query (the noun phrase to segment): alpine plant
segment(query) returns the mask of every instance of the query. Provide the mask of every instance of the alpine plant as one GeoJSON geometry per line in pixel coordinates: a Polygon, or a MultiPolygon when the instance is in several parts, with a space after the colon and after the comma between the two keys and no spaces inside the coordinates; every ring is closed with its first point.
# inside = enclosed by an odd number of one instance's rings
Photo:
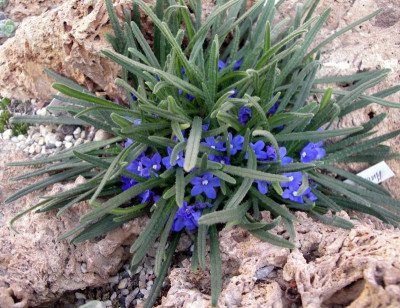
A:
{"type": "Polygon", "coordinates": [[[157,1],[155,7],[150,7],[141,0],[133,0],[133,10],[126,13],[126,21],[121,25],[110,0],[105,0],[114,34],[106,35],[114,50],[104,49],[103,54],[123,68],[116,82],[125,93],[126,100],[121,104],[97,95],[50,70],[45,71],[58,82],[52,86],[60,93],[53,97],[68,103],[68,117],[17,116],[12,122],[69,124],[93,126],[114,135],[111,139],[82,144],[45,158],[8,164],[12,166],[46,165],[32,172],[13,179],[18,180],[42,174],[50,174],[45,179],[21,190],[6,200],[11,202],[31,192],[55,183],[72,180],[82,175],[86,182],[55,196],[45,196],[41,202],[22,213],[56,211],[60,214],[81,201],[86,201],[93,209],[79,219],[81,223],[58,239],[71,238],[71,243],[76,244],[102,235],[141,215],[150,216],[149,222],[131,248],[132,257],[131,271],[135,273],[149,249],[159,240],[155,269],[156,278],[145,307],[153,307],[171,264],[181,233],[193,233],[194,249],[191,260],[193,272],[200,267],[211,271],[212,306],[216,306],[222,286],[218,232],[223,228],[243,228],[259,239],[290,249],[294,249],[295,233],[293,222],[302,222],[294,215],[294,211],[304,211],[317,220],[342,228],[352,228],[352,222],[335,215],[345,209],[374,215],[386,223],[400,226],[400,202],[393,199],[384,188],[339,168],[336,163],[373,163],[400,157],[381,143],[398,135],[400,130],[376,137],[374,128],[385,118],[385,114],[377,115],[362,126],[330,130],[333,124],[349,113],[371,104],[397,108],[399,104],[384,99],[400,90],[398,85],[368,96],[364,92],[381,82],[389,72],[384,69],[350,75],[316,79],[317,72],[321,67],[318,52],[336,37],[377,15],[379,10],[339,31],[312,48],[314,40],[330,13],[330,8],[320,16],[313,16],[318,0],[309,0],[297,6],[294,20],[274,21],[275,13],[283,1],[257,1],[248,9],[244,0],[219,1],[206,20],[202,20],[201,0],[157,1]],[[154,24],[153,45],[149,45],[141,32],[140,13],[148,15],[154,24]],[[353,84],[348,90],[323,89],[323,84],[345,82],[353,84]],[[281,221],[286,227],[291,238],[276,235],[273,229],[281,221]],[[269,211],[275,220],[268,224],[261,220],[259,211],[269,211]],[[344,179],[352,180],[356,185],[347,184],[344,179]],[[211,263],[205,262],[208,253],[211,263]]]}

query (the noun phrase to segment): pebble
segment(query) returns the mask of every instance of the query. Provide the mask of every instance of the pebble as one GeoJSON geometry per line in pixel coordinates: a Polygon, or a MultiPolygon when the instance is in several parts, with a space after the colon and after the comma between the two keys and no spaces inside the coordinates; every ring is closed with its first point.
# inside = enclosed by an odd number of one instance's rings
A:
{"type": "Polygon", "coordinates": [[[86,272],[87,274],[87,264],[85,263],[81,263],[80,269],[81,267],[81,272],[85,274],[86,272]]]}
{"type": "Polygon", "coordinates": [[[129,294],[129,290],[127,289],[123,289],[121,292],[121,294],[125,296],[129,294]]]}
{"type": "Polygon", "coordinates": [[[108,280],[109,283],[112,284],[117,284],[119,282],[119,278],[118,275],[116,276],[110,277],[108,280]]]}
{"type": "Polygon", "coordinates": [[[52,134],[46,133],[44,137],[46,145],[52,144],[56,144],[57,141],[56,136],[57,135],[50,133],[52,134]]]}
{"type": "Polygon", "coordinates": [[[67,141],[67,143],[66,141],[64,145],[66,149],[68,149],[72,147],[73,145],[73,143],[67,141]]]}
{"type": "Polygon", "coordinates": [[[62,143],[61,141],[57,141],[56,140],[55,145],[57,148],[61,147],[62,143]]]}
{"type": "Polygon", "coordinates": [[[47,110],[46,108],[42,108],[38,110],[37,109],[36,114],[40,116],[44,116],[48,115],[47,110]]]}
{"type": "Polygon", "coordinates": [[[85,300],[86,299],[86,295],[84,295],[84,294],[79,292],[75,292],[75,297],[78,299],[84,299],[85,300]]]}
{"type": "Polygon", "coordinates": [[[78,138],[74,143],[74,147],[75,146],[79,145],[83,143],[83,139],[82,138],[78,138]]]}
{"type": "Polygon", "coordinates": [[[73,134],[75,137],[76,138],[80,136],[81,135],[81,131],[82,131],[80,127],[78,127],[74,130],[73,134]]]}
{"type": "Polygon", "coordinates": [[[26,139],[27,138],[23,135],[18,135],[18,140],[21,141],[25,141],[26,139]]]}
{"type": "Polygon", "coordinates": [[[272,265],[268,265],[264,267],[257,270],[256,274],[256,278],[259,279],[263,279],[267,277],[273,271],[275,267],[272,265]]]}
{"type": "Polygon", "coordinates": [[[93,141],[100,141],[108,139],[112,136],[111,135],[103,130],[100,129],[95,133],[93,141]]]}
{"type": "Polygon", "coordinates": [[[70,142],[75,138],[71,135],[66,135],[68,136],[65,136],[64,140],[68,142],[70,142]]]}
{"type": "Polygon", "coordinates": [[[19,141],[18,137],[15,137],[15,136],[11,138],[11,141],[15,143],[18,143],[19,141]]]}
{"type": "Polygon", "coordinates": [[[118,285],[118,289],[125,289],[127,287],[128,283],[128,279],[126,278],[125,278],[121,280],[118,285]]]}
{"type": "Polygon", "coordinates": [[[117,297],[117,293],[115,292],[114,291],[110,298],[111,301],[114,301],[117,297]]]}
{"type": "Polygon", "coordinates": [[[35,152],[35,148],[36,148],[35,144],[32,144],[29,148],[28,152],[31,154],[34,154],[35,152]]]}

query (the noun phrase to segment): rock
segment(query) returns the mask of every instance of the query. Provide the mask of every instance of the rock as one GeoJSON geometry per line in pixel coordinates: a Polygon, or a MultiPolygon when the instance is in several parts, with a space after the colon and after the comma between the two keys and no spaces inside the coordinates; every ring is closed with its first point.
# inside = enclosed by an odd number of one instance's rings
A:
{"type": "Polygon", "coordinates": [[[93,141],[100,141],[108,139],[112,137],[112,135],[107,132],[106,132],[103,130],[100,129],[95,133],[93,141]]]}
{"type": "Polygon", "coordinates": [[[2,135],[3,135],[3,139],[7,139],[6,140],[10,139],[10,138],[13,134],[13,133],[12,129],[8,129],[4,131],[2,135]]]}
{"type": "MultiPolygon", "coordinates": [[[[43,68],[50,68],[67,77],[71,78],[92,91],[106,91],[111,97],[118,98],[122,93],[114,82],[120,70],[119,66],[100,53],[102,48],[111,48],[104,35],[112,32],[104,1],[91,0],[85,1],[73,0],[63,1],[59,0],[51,1],[44,1],[45,5],[32,4],[30,0],[15,1],[20,3],[18,12],[14,9],[12,15],[20,17],[14,20],[22,19],[16,32],[14,37],[7,40],[0,48],[0,83],[1,95],[5,97],[13,97],[24,101],[30,98],[36,98],[44,101],[49,99],[49,94],[57,92],[50,86],[54,82],[43,73],[43,68]],[[26,10],[24,6],[32,8],[33,14],[26,10]],[[22,20],[23,19],[26,15],[31,17],[22,20]]],[[[130,10],[132,6],[131,0],[114,0],[114,5],[121,22],[125,22],[124,9],[130,10]]]]}
{"type": "MultiPolygon", "coordinates": [[[[297,235],[295,242],[297,248],[292,251],[263,242],[241,229],[224,230],[220,232],[220,245],[223,279],[223,288],[217,307],[290,307],[293,302],[307,308],[342,306],[355,307],[396,307],[400,305],[400,288],[397,284],[400,278],[400,263],[397,255],[400,242],[400,231],[389,226],[384,226],[374,218],[364,215],[365,222],[353,221],[356,227],[352,230],[340,229],[317,222],[300,212],[296,212],[296,216],[304,223],[300,225],[295,223],[297,235]],[[276,269],[277,277],[260,276],[260,271],[276,269]]],[[[210,279],[208,270],[191,273],[189,262],[183,262],[183,268],[174,268],[169,276],[171,287],[158,308],[181,307],[210,307],[210,279]]],[[[272,232],[280,232],[284,230],[282,225],[272,232]]],[[[345,212],[341,212],[340,216],[350,219],[345,212]]],[[[270,221],[269,216],[263,213],[266,221],[270,221]]]]}
{"type": "Polygon", "coordinates": [[[42,307],[60,298],[65,292],[79,290],[89,287],[94,287],[104,285],[110,276],[114,275],[130,256],[124,248],[129,247],[142,230],[148,219],[143,217],[123,225],[97,240],[89,241],[75,245],[70,245],[68,241],[57,241],[56,238],[79,223],[79,217],[92,209],[84,201],[67,210],[59,218],[52,212],[41,214],[29,213],[16,222],[14,226],[18,230],[19,235],[9,228],[9,222],[16,214],[38,203],[39,196],[44,195],[56,194],[74,187],[74,183],[65,183],[56,185],[52,188],[29,195],[9,204],[4,205],[4,200],[19,189],[26,186],[37,182],[40,178],[30,178],[22,182],[7,182],[11,178],[36,169],[27,167],[22,168],[4,167],[7,162],[27,160],[23,153],[13,151],[14,146],[10,141],[0,140],[0,181],[1,185],[0,194],[0,299],[0,307],[24,308],[29,306],[42,307]],[[81,273],[81,263],[87,263],[87,273],[81,273]],[[11,305],[2,303],[13,303],[11,305]]]}
{"type": "Polygon", "coordinates": [[[69,135],[65,136],[64,140],[68,142],[71,142],[73,140],[73,136],[72,135],[69,135]]]}
{"type": "Polygon", "coordinates": [[[44,140],[46,145],[56,144],[57,141],[56,136],[56,135],[51,133],[47,133],[46,135],[45,133],[44,140]]]}
{"type": "Polygon", "coordinates": [[[62,146],[62,142],[60,141],[56,141],[55,144],[56,147],[58,148],[62,146]]]}
{"type": "Polygon", "coordinates": [[[75,297],[78,299],[82,299],[86,300],[86,296],[83,294],[79,292],[75,292],[75,297]]]}
{"type": "Polygon", "coordinates": [[[126,278],[125,278],[121,280],[118,285],[118,289],[125,289],[127,287],[128,283],[128,279],[126,278]]]}
{"type": "Polygon", "coordinates": [[[38,109],[36,112],[36,114],[40,116],[44,116],[48,115],[47,109],[45,108],[40,108],[42,109],[38,109]]]}
{"type": "Polygon", "coordinates": [[[66,149],[68,149],[72,147],[73,145],[73,143],[69,142],[65,142],[64,146],[65,146],[66,149]]]}

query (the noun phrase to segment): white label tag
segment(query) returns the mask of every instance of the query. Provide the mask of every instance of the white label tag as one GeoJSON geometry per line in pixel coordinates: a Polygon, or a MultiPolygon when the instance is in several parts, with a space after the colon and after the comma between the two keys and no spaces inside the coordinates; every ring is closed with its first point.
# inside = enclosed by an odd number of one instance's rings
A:
{"type": "MultiPolygon", "coordinates": [[[[393,172],[384,160],[381,162],[364,170],[357,174],[359,176],[374,183],[378,184],[396,175],[393,172]]],[[[343,182],[350,184],[354,184],[354,182],[350,180],[347,180],[343,182]]]]}

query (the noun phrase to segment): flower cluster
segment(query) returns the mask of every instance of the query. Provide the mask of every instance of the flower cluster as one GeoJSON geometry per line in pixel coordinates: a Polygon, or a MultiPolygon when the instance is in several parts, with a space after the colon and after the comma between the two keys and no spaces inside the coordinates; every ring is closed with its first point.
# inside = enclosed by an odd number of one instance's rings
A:
{"type": "MultiPolygon", "coordinates": [[[[149,148],[132,162],[126,169],[138,176],[148,179],[152,177],[158,177],[160,173],[171,168],[184,166],[184,156],[181,150],[174,158],[172,148],[168,147],[167,152],[163,156],[158,152],[154,152],[149,148]]],[[[237,158],[243,150],[244,136],[239,134],[233,135],[230,131],[226,137],[222,135],[205,137],[200,144],[213,150],[208,155],[208,160],[224,164],[230,164],[231,160],[237,158]]],[[[292,172],[282,174],[292,181],[279,183],[283,192],[281,198],[299,203],[312,202],[318,198],[310,191],[313,184],[310,179],[306,189],[299,193],[300,188],[305,186],[302,172],[292,172]]],[[[189,198],[207,198],[210,202],[216,198],[217,190],[220,186],[220,179],[208,171],[193,178],[190,182],[191,186],[189,198]]],[[[175,216],[172,231],[180,231],[184,226],[188,230],[193,230],[198,226],[197,222],[201,215],[201,210],[207,207],[212,207],[212,203],[196,201],[194,205],[190,206],[184,200],[184,206],[178,210],[175,216]]],[[[265,163],[276,162],[278,157],[274,147],[266,144],[263,140],[256,140],[249,144],[259,162],[265,163]]],[[[326,151],[322,148],[323,142],[307,144],[299,153],[299,161],[304,162],[310,162],[324,157],[326,151]]],[[[138,196],[140,203],[155,202],[161,197],[155,191],[147,190],[138,196]]],[[[279,147],[279,155],[281,165],[293,163],[294,159],[287,155],[286,147],[279,147]]],[[[259,193],[267,194],[271,183],[266,181],[255,180],[259,193]]],[[[123,184],[122,189],[126,190],[138,183],[134,179],[122,176],[121,180],[123,184]]],[[[249,120],[251,116],[251,109],[246,107],[246,112],[242,107],[238,112],[238,119],[249,120]]],[[[209,122],[202,126],[204,131],[208,130],[209,122]]],[[[124,146],[132,144],[133,140],[129,139],[124,146]]],[[[133,124],[141,124],[139,120],[133,120],[133,124]]],[[[245,159],[249,159],[247,153],[243,153],[245,159]]],[[[181,130],[186,139],[187,132],[181,130]]]]}

